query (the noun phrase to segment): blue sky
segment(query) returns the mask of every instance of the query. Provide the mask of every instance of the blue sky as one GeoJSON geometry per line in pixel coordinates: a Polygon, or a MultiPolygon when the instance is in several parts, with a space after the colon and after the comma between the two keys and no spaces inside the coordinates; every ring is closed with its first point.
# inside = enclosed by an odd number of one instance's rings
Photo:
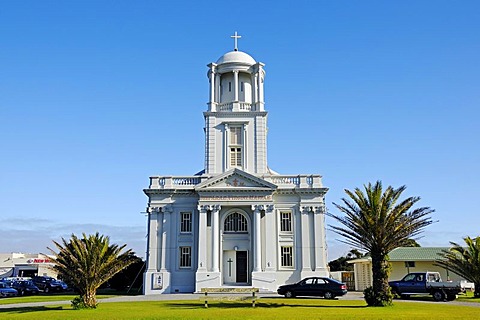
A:
{"type": "MultiPolygon", "coordinates": [[[[405,196],[421,196],[420,205],[436,209],[432,218],[439,221],[427,228],[419,242],[424,246],[447,246],[450,241],[461,242],[464,236],[478,236],[480,223],[477,206],[480,155],[479,148],[480,89],[480,3],[476,1],[245,1],[238,2],[208,1],[165,2],[161,1],[2,1],[0,11],[0,222],[2,229],[0,252],[45,252],[51,241],[76,233],[97,231],[110,235],[114,242],[125,243],[143,257],[146,243],[146,217],[142,214],[148,201],[142,191],[151,175],[189,175],[202,170],[204,155],[203,115],[208,97],[207,64],[233,49],[232,33],[240,33],[239,48],[266,64],[266,108],[269,112],[268,161],[271,168],[283,174],[319,173],[330,190],[327,196],[328,210],[337,213],[331,202],[339,203],[345,190],[381,179],[385,186],[407,186],[405,196]]],[[[335,234],[328,231],[329,259],[349,251],[335,234]]]]}

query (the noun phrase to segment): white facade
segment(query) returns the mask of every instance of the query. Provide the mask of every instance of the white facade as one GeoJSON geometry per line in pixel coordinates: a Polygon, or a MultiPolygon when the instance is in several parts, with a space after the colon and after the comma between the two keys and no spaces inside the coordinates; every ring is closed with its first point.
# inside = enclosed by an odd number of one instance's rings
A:
{"type": "Polygon", "coordinates": [[[280,175],[270,170],[267,164],[267,113],[264,108],[264,64],[256,61],[249,55],[236,49],[208,65],[210,99],[205,116],[205,166],[203,171],[194,176],[150,176],[150,185],[144,191],[148,198],[148,228],[147,269],[144,276],[144,294],[153,294],[183,292],[197,292],[204,288],[219,288],[237,286],[250,286],[266,291],[275,291],[280,284],[296,282],[304,277],[313,275],[328,276],[326,251],[324,198],[328,189],[322,186],[320,175],[280,175]]]}

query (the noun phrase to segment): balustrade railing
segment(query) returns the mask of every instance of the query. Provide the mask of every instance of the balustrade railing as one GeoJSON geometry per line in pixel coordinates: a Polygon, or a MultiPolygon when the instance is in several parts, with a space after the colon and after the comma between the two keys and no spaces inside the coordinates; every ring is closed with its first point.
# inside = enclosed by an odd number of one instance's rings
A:
{"type": "MultiPolygon", "coordinates": [[[[321,175],[271,175],[260,177],[276,185],[280,188],[322,188],[321,175]]],[[[189,189],[212,177],[204,176],[157,176],[153,177],[150,177],[150,189],[171,189],[182,188],[189,189]]]]}
{"type": "Polygon", "coordinates": [[[293,187],[306,188],[319,188],[323,187],[321,181],[321,175],[273,175],[275,176],[270,176],[262,177],[266,180],[271,182],[275,184],[281,188],[284,187],[289,188],[293,187]]]}
{"type": "Polygon", "coordinates": [[[253,108],[251,103],[243,102],[229,102],[227,103],[219,103],[217,106],[217,110],[225,112],[226,111],[249,111],[253,108]]]}
{"type": "Polygon", "coordinates": [[[164,177],[150,177],[150,189],[159,189],[180,188],[184,187],[187,188],[191,188],[198,184],[202,182],[202,179],[207,179],[197,176],[168,176],[164,177]]]}

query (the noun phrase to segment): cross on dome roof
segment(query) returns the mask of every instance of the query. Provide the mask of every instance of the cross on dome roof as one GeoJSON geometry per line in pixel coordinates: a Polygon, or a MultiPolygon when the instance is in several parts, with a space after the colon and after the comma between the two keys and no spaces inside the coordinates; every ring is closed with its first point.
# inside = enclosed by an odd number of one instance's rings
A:
{"type": "Polygon", "coordinates": [[[232,37],[231,35],[231,38],[234,38],[234,51],[238,51],[238,39],[242,37],[238,35],[236,30],[235,33],[232,37]]]}

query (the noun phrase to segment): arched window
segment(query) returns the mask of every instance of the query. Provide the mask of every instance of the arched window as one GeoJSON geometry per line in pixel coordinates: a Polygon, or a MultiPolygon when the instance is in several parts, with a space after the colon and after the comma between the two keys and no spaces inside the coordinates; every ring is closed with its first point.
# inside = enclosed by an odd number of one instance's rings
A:
{"type": "Polygon", "coordinates": [[[248,228],[247,227],[248,225],[247,220],[245,216],[237,212],[233,212],[226,217],[224,224],[224,232],[248,232],[248,228]]]}

